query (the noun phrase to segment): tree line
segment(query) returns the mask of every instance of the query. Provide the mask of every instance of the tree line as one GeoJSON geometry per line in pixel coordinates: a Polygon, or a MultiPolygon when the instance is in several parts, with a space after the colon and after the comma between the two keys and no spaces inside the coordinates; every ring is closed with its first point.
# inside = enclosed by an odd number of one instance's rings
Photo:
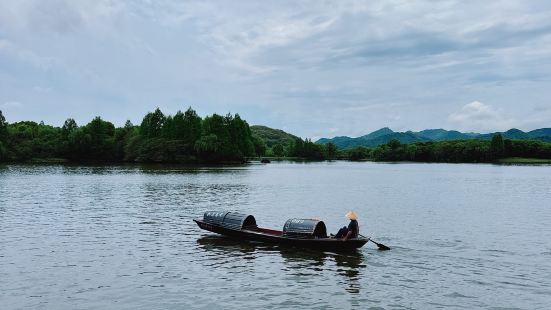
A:
{"type": "Polygon", "coordinates": [[[178,162],[193,163],[210,162],[214,163],[229,162],[241,162],[247,157],[261,155],[266,151],[262,140],[252,136],[248,123],[237,114],[228,114],[224,116],[216,114],[202,118],[191,108],[184,112],[179,111],[174,115],[164,115],[159,108],[145,115],[140,125],[134,125],[129,121],[122,127],[117,128],[112,123],[97,117],[87,124],[80,127],[73,118],[68,118],[60,128],[30,121],[8,123],[0,110],[0,161],[28,161],[34,159],[58,159],[81,162],[86,161],[119,162],[178,162]]]}
{"type": "Polygon", "coordinates": [[[0,110],[0,161],[27,161],[39,159],[58,159],[76,162],[96,161],[109,162],[152,162],[207,163],[242,162],[248,158],[258,156],[291,157],[312,160],[342,159],[351,160],[442,162],[491,162],[507,157],[521,157],[551,159],[551,143],[531,140],[516,140],[504,139],[499,133],[490,140],[460,140],[404,144],[395,139],[374,148],[360,147],[345,150],[339,149],[333,143],[317,144],[308,139],[295,138],[289,145],[276,144],[268,148],[263,139],[252,134],[247,122],[238,115],[228,114],[224,116],[216,114],[202,118],[191,108],[183,112],[179,111],[174,115],[165,115],[158,107],[154,112],[146,113],[140,125],[134,125],[128,120],[123,127],[115,127],[112,123],[97,117],[87,124],[80,127],[73,118],[67,119],[61,127],[57,127],[30,121],[8,123],[0,110]]]}
{"type": "Polygon", "coordinates": [[[491,141],[483,140],[459,140],[432,142],[419,142],[411,144],[404,144],[394,139],[385,144],[372,148],[359,147],[345,151],[345,157],[351,160],[398,161],[435,162],[464,163],[476,163],[493,162],[503,158],[512,157],[519,157],[545,159],[551,159],[551,143],[534,140],[517,140],[503,139],[502,134],[495,134],[491,141]]]}

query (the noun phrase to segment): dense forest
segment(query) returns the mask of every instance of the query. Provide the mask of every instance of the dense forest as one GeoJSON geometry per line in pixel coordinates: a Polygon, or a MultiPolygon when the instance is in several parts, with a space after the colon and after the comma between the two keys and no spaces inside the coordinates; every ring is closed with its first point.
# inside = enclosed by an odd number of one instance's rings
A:
{"type": "Polygon", "coordinates": [[[8,123],[0,110],[0,161],[22,162],[34,161],[111,162],[163,162],[186,163],[229,163],[242,162],[251,157],[263,156],[292,157],[319,160],[336,157],[336,148],[331,144],[324,146],[316,144],[309,139],[304,140],[285,133],[286,142],[281,144],[268,139],[262,130],[268,127],[256,126],[256,134],[252,133],[248,123],[237,114],[222,116],[215,114],[202,118],[191,107],[185,112],[178,111],[175,115],[164,115],[159,108],[145,116],[140,125],[136,126],[129,121],[122,127],[116,128],[112,123],[97,117],[87,124],[80,127],[73,118],[68,118],[60,128],[30,121],[8,123]]]}
{"type": "Polygon", "coordinates": [[[336,159],[338,155],[336,146],[332,142],[325,145],[313,142],[309,139],[304,140],[296,136],[290,134],[278,129],[274,129],[264,126],[255,125],[250,127],[253,135],[263,141],[266,147],[265,156],[283,158],[299,158],[315,160],[336,159]]]}
{"type": "Polygon", "coordinates": [[[323,144],[315,143],[308,139],[302,139],[281,131],[262,126],[250,126],[237,114],[223,116],[216,114],[202,118],[190,107],[185,113],[179,111],[174,115],[164,115],[159,108],[145,115],[140,125],[134,125],[129,121],[122,127],[117,128],[112,123],[97,117],[87,124],[80,127],[72,118],[67,119],[61,127],[57,127],[29,121],[8,123],[0,110],[0,161],[9,162],[44,161],[101,162],[162,162],[185,163],[230,163],[243,162],[252,157],[265,156],[284,158],[299,158],[311,160],[340,159],[386,161],[457,162],[493,162],[505,157],[520,157],[546,159],[551,159],[551,143],[531,140],[517,140],[505,139],[499,134],[494,135],[490,141],[477,139],[421,142],[405,144],[395,139],[372,148],[362,146],[346,150],[338,149],[334,143],[330,142],[323,144]]]}
{"type": "Polygon", "coordinates": [[[266,151],[266,155],[269,156],[281,157],[285,156],[286,152],[292,148],[292,146],[298,138],[298,137],[279,129],[275,129],[264,126],[256,125],[251,126],[251,131],[253,135],[263,140],[267,148],[266,151]]]}
{"type": "Polygon", "coordinates": [[[240,162],[250,155],[263,154],[265,147],[262,141],[252,136],[248,123],[240,118],[239,114],[222,116],[215,114],[203,118],[199,117],[193,109],[189,108],[186,112],[178,112],[174,115],[165,115],[158,109],[146,115],[139,126],[135,126],[129,121],[122,127],[116,128],[112,123],[97,117],[87,124],[80,127],[72,118],[67,119],[61,128],[29,121],[8,123],[0,110],[0,161],[25,161],[45,159],[58,159],[79,162],[92,161],[115,162],[183,162],[187,163],[204,162],[240,162]]]}
{"type": "Polygon", "coordinates": [[[483,162],[495,162],[505,158],[516,157],[546,159],[551,159],[551,143],[537,140],[523,140],[503,139],[502,134],[495,134],[490,140],[482,139],[473,139],[403,143],[395,138],[386,143],[373,147],[360,146],[348,149],[339,149],[334,142],[313,143],[310,139],[303,140],[294,136],[294,141],[289,143],[289,134],[265,127],[259,129],[253,126],[255,130],[252,132],[264,140],[271,142],[267,144],[266,155],[276,157],[296,157],[317,160],[332,159],[386,161],[449,162],[455,163],[462,162],[472,163],[483,162]]]}
{"type": "Polygon", "coordinates": [[[532,140],[516,140],[504,139],[500,134],[496,134],[490,141],[486,140],[461,140],[430,142],[420,142],[409,144],[405,144],[401,143],[397,140],[392,140],[387,143],[374,148],[358,147],[348,150],[344,156],[351,160],[397,161],[440,162],[447,162],[456,163],[463,162],[467,163],[488,162],[494,162],[504,158],[515,157],[546,159],[551,159],[551,143],[532,140]]]}

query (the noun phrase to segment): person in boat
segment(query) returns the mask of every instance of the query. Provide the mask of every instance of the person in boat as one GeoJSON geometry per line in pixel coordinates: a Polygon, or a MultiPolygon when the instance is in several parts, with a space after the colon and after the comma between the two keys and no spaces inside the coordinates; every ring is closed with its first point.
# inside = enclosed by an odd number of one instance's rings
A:
{"type": "Polygon", "coordinates": [[[345,226],[341,228],[335,236],[334,238],[341,239],[345,241],[352,238],[357,238],[359,234],[359,226],[357,220],[357,214],[353,211],[349,211],[345,216],[346,216],[346,218],[350,220],[349,226],[345,226]]]}

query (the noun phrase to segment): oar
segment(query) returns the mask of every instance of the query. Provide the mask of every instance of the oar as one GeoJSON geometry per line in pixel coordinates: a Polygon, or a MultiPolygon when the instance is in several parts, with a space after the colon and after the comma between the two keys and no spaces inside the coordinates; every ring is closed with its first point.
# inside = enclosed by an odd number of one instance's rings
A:
{"type": "MultiPolygon", "coordinates": [[[[375,242],[375,241],[370,238],[369,237],[369,241],[373,242],[374,243],[378,246],[379,250],[383,250],[382,251],[386,250],[390,250],[391,249],[387,246],[383,244],[375,242]]],[[[359,236],[361,236],[365,238],[366,238],[365,236],[361,235],[359,236]]]]}
{"type": "Polygon", "coordinates": [[[383,244],[375,242],[374,240],[370,239],[370,241],[374,243],[378,246],[379,250],[383,251],[385,250],[389,250],[391,249],[387,246],[383,244]]]}

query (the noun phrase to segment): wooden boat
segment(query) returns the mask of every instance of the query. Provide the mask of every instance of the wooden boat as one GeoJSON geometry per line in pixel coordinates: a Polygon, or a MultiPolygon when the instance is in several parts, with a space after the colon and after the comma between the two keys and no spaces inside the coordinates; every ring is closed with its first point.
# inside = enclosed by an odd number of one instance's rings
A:
{"type": "Polygon", "coordinates": [[[312,219],[290,219],[286,221],[282,231],[258,227],[254,216],[235,212],[206,211],[201,219],[194,219],[194,222],[202,229],[212,232],[249,241],[272,243],[291,246],[302,248],[310,248],[331,251],[347,251],[357,249],[366,244],[371,239],[360,235],[359,237],[346,240],[330,238],[327,235],[326,227],[323,221],[312,219]]]}

